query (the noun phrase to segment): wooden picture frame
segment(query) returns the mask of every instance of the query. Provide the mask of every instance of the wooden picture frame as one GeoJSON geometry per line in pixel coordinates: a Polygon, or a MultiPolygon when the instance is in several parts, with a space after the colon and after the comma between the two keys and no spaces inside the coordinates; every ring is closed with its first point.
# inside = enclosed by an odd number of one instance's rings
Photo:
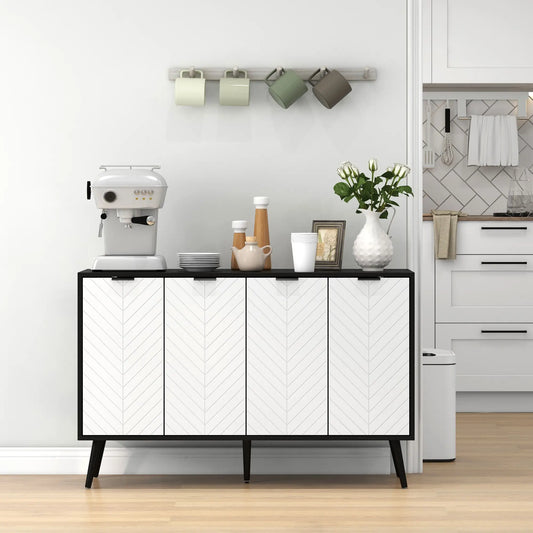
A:
{"type": "Polygon", "coordinates": [[[342,259],[346,222],[345,220],[313,220],[312,227],[312,231],[318,233],[318,240],[316,257],[315,262],[315,270],[340,270],[342,266],[342,259]]]}

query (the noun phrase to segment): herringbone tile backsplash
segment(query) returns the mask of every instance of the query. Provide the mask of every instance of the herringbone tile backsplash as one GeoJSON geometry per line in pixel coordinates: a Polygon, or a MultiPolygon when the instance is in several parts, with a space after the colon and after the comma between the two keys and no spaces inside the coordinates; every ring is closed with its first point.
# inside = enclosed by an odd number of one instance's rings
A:
{"type": "MultiPolygon", "coordinates": [[[[468,140],[470,120],[458,120],[456,101],[450,99],[451,119],[451,137],[453,145],[454,159],[450,166],[445,165],[440,158],[444,138],[445,108],[446,101],[436,99],[432,104],[432,116],[431,139],[436,156],[434,168],[424,170],[423,179],[424,189],[423,206],[426,213],[434,209],[460,210],[470,215],[475,215],[506,211],[507,205],[507,196],[510,180],[514,175],[515,167],[487,167],[467,166],[468,140]]],[[[533,164],[533,102],[531,97],[528,102],[528,120],[518,120],[520,167],[530,168],[533,164]]],[[[469,115],[475,114],[500,115],[516,113],[516,102],[504,100],[486,100],[467,102],[467,111],[469,115]]],[[[424,135],[426,123],[424,118],[424,135]]]]}

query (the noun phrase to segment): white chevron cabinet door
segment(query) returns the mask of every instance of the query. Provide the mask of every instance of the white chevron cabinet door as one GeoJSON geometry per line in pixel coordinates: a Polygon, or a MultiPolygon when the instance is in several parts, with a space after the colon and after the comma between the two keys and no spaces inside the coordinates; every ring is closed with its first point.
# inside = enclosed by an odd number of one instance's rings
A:
{"type": "Polygon", "coordinates": [[[372,435],[409,435],[409,429],[409,278],[383,278],[378,281],[363,281],[368,285],[369,295],[369,432],[372,435]]]}
{"type": "Polygon", "coordinates": [[[273,278],[247,278],[247,435],[327,435],[327,278],[304,278],[292,280],[277,280],[273,278]]]}
{"type": "Polygon", "coordinates": [[[133,280],[113,280],[109,278],[84,278],[83,283],[83,435],[163,435],[163,280],[159,278],[137,278],[133,280]]]}
{"type": "Polygon", "coordinates": [[[409,435],[409,278],[383,278],[379,280],[366,280],[354,278],[331,278],[330,283],[329,321],[330,326],[329,379],[329,435],[409,435]]]}
{"type": "Polygon", "coordinates": [[[366,283],[360,283],[357,278],[331,278],[329,282],[329,435],[367,435],[369,431],[369,415],[368,411],[369,399],[368,368],[369,364],[369,308],[368,287],[366,283]]]}
{"type": "Polygon", "coordinates": [[[243,435],[245,431],[245,280],[241,278],[221,278],[210,280],[195,280],[191,278],[166,278],[165,291],[165,435],[243,435]]]}

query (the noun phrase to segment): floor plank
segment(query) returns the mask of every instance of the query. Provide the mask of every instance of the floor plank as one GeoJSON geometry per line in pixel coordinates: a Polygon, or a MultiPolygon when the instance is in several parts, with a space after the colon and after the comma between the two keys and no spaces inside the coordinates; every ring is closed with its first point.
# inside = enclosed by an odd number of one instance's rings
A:
{"type": "Polygon", "coordinates": [[[424,475],[408,475],[409,489],[401,490],[396,476],[253,476],[250,485],[243,484],[239,476],[104,476],[94,481],[93,490],[84,489],[84,476],[0,476],[0,532],[85,532],[178,531],[182,532],[297,531],[321,532],[344,531],[497,531],[516,532],[533,530],[533,413],[480,414],[462,413],[458,416],[457,460],[453,463],[425,463],[424,475]]]}

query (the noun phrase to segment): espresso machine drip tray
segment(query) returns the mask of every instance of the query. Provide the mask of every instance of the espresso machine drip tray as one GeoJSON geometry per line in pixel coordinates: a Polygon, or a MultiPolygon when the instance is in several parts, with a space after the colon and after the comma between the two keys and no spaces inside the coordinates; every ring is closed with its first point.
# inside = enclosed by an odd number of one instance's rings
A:
{"type": "Polygon", "coordinates": [[[118,256],[104,255],[95,258],[92,270],[126,270],[130,271],[135,270],[166,270],[167,267],[165,257],[160,255],[142,256],[118,256]]]}

